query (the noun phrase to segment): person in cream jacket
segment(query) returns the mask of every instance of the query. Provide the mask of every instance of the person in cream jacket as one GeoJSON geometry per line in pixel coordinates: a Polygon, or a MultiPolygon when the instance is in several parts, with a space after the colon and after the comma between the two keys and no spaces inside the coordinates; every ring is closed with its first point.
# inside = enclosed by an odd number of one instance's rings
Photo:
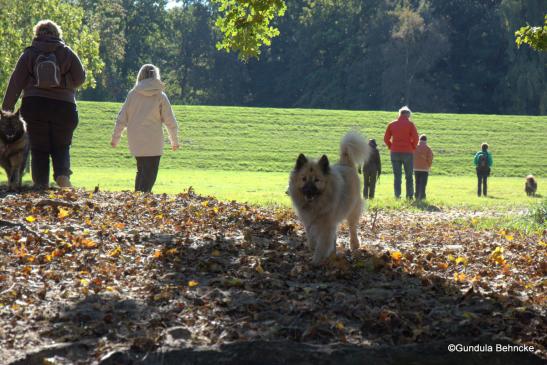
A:
{"type": "Polygon", "coordinates": [[[167,96],[164,92],[164,85],[161,81],[159,70],[155,65],[145,64],[140,69],[135,87],[129,91],[127,98],[120,111],[115,126],[111,143],[112,147],[116,147],[120,140],[123,130],[127,128],[127,135],[130,152],[135,156],[137,163],[137,172],[135,180],[135,191],[150,192],[156,180],[164,145],[163,128],[164,123],[166,125],[173,152],[179,148],[178,135],[178,125],[167,96]]]}

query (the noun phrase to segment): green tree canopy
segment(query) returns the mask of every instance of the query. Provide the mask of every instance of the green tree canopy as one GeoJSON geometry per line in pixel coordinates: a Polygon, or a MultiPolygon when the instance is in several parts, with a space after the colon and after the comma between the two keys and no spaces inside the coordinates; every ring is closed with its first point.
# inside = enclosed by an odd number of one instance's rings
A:
{"type": "Polygon", "coordinates": [[[519,47],[523,44],[527,44],[531,47],[538,51],[547,52],[547,14],[544,18],[544,23],[543,27],[539,26],[529,26],[522,27],[517,31],[515,33],[516,39],[516,43],[519,47]]]}
{"type": "Polygon", "coordinates": [[[99,55],[99,46],[100,42],[99,33],[91,30],[84,22],[84,11],[79,7],[61,0],[35,0],[31,1],[9,0],[0,0],[0,90],[4,91],[12,71],[24,48],[30,45],[33,37],[33,27],[40,19],[51,19],[61,26],[63,33],[63,37],[67,44],[78,54],[87,73],[87,79],[82,88],[94,87],[97,75],[102,71],[104,64],[99,55]]]}
{"type": "Polygon", "coordinates": [[[215,25],[220,29],[223,34],[223,38],[217,43],[217,48],[228,51],[234,51],[238,52],[238,57],[242,60],[247,60],[250,58],[257,58],[261,52],[260,47],[263,45],[270,46],[272,38],[279,35],[279,30],[270,24],[276,16],[283,16],[287,7],[283,0],[212,0],[212,2],[218,4],[220,14],[216,21],[215,25]]]}

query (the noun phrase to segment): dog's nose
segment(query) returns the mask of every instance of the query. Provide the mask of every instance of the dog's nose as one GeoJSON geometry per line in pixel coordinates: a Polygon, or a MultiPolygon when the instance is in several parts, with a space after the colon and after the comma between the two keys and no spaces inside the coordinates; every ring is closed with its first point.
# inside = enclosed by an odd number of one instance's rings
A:
{"type": "Polygon", "coordinates": [[[303,186],[302,191],[302,192],[305,196],[310,197],[317,195],[319,192],[319,191],[315,185],[315,184],[311,182],[308,182],[303,186]]]}

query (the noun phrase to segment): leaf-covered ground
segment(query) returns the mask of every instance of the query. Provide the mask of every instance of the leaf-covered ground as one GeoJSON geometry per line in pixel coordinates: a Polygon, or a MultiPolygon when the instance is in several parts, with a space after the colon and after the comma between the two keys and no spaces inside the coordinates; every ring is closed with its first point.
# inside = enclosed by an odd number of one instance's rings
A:
{"type": "Polygon", "coordinates": [[[191,191],[176,196],[54,190],[44,193],[2,194],[0,209],[0,363],[43,361],[50,364],[107,362],[121,353],[130,353],[133,359],[145,359],[149,354],[184,348],[209,348],[220,345],[258,341],[303,344],[344,344],[362,348],[384,348],[454,339],[489,339],[500,342],[535,346],[534,359],[546,358],[546,302],[547,248],[545,236],[526,236],[510,233],[473,230],[474,214],[463,211],[423,212],[366,212],[361,225],[362,250],[353,255],[342,248],[347,242],[347,228],[340,229],[338,254],[322,267],[312,268],[301,228],[291,212],[251,207],[233,202],[227,203],[196,195],[191,191]],[[70,343],[78,346],[55,352],[53,344],[70,343]],[[468,219],[469,225],[452,223],[468,219]]]}

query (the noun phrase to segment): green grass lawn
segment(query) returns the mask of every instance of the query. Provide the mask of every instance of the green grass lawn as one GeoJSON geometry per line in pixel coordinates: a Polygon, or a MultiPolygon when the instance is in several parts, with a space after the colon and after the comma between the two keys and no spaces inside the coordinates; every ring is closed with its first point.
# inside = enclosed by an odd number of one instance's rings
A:
{"type": "MultiPolygon", "coordinates": [[[[382,142],[386,124],[396,116],[396,112],[341,111],[309,109],[284,109],[196,106],[175,106],[174,110],[181,127],[182,149],[176,153],[167,152],[162,160],[162,168],[191,169],[203,169],[262,172],[286,172],[292,167],[297,156],[301,152],[317,157],[326,152],[333,161],[337,154],[340,138],[351,128],[357,127],[369,138],[376,138],[380,146],[383,163],[387,167],[389,155],[382,142]]],[[[472,158],[482,142],[486,141],[490,144],[494,159],[494,175],[522,177],[530,173],[541,177],[547,175],[547,143],[547,116],[507,116],[485,115],[433,114],[414,113],[413,118],[420,133],[426,133],[435,154],[434,171],[437,175],[465,176],[473,174],[472,158]]],[[[103,103],[79,102],[80,124],[75,135],[72,155],[74,167],[133,167],[133,159],[127,151],[125,137],[117,149],[112,149],[109,144],[114,122],[120,107],[120,103],[103,103]]]]}
{"type": "MultiPolygon", "coordinates": [[[[289,173],[299,152],[315,157],[325,153],[333,160],[337,159],[340,137],[351,128],[358,128],[369,138],[376,138],[379,144],[385,171],[390,171],[389,154],[382,142],[385,126],[396,116],[396,112],[318,110],[196,106],[173,106],[181,128],[182,149],[174,153],[167,148],[161,162],[159,177],[154,192],[177,193],[191,186],[199,193],[214,195],[226,200],[232,199],[260,204],[288,204],[289,200],[284,194],[289,173]]],[[[547,175],[547,116],[511,116],[414,113],[413,118],[420,133],[426,133],[435,154],[433,173],[428,189],[432,204],[443,206],[497,207],[524,206],[531,201],[523,192],[523,177],[531,172],[539,178],[540,192],[543,185],[541,178],[547,175]],[[475,181],[472,157],[483,141],[489,142],[494,157],[493,176],[490,183],[491,198],[479,199],[475,196],[475,181]]],[[[72,149],[73,181],[75,185],[92,188],[99,183],[102,189],[120,190],[133,188],[135,161],[128,151],[125,136],[117,149],[111,148],[109,143],[114,123],[121,104],[113,103],[79,102],[80,123],[75,135],[72,149]]],[[[386,175],[381,179],[376,204],[383,206],[398,206],[402,204],[392,199],[392,177],[386,175]]]]}
{"type": "MultiPolygon", "coordinates": [[[[290,200],[285,194],[288,181],[288,173],[206,170],[184,169],[161,169],[153,192],[175,194],[186,190],[191,186],[198,193],[217,197],[222,200],[234,200],[262,205],[273,205],[290,206],[290,200]]],[[[466,207],[474,209],[499,208],[519,208],[537,201],[537,198],[530,198],[525,195],[523,187],[523,179],[507,177],[493,177],[489,183],[490,198],[480,198],[476,197],[476,177],[431,176],[428,188],[429,203],[441,207],[466,207]]],[[[73,181],[75,185],[92,189],[98,184],[102,190],[132,190],[135,171],[134,169],[112,169],[83,168],[75,170],[73,181]]],[[[377,190],[377,197],[371,205],[387,208],[395,208],[405,204],[404,200],[397,201],[393,197],[393,175],[386,175],[381,177],[377,190]]]]}

